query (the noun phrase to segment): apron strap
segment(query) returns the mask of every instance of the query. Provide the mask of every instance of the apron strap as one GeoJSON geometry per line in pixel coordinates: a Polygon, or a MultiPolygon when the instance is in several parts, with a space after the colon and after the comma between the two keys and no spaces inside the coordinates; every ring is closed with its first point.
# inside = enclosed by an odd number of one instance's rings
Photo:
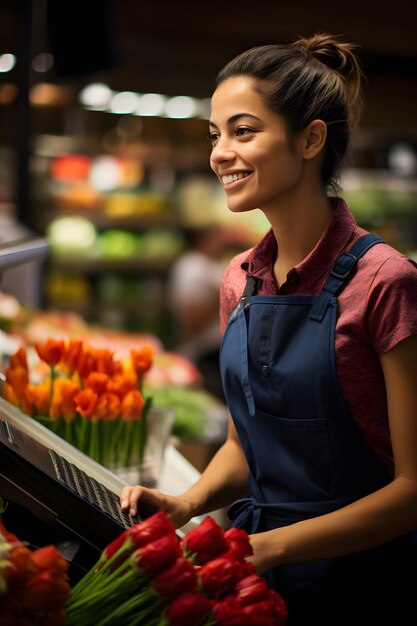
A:
{"type": "Polygon", "coordinates": [[[309,316],[312,320],[320,322],[323,320],[325,313],[330,302],[333,297],[340,293],[346,283],[358,260],[374,245],[385,242],[375,234],[369,233],[360,237],[352,246],[349,250],[342,253],[337,257],[331,269],[321,292],[312,308],[309,316]]]}

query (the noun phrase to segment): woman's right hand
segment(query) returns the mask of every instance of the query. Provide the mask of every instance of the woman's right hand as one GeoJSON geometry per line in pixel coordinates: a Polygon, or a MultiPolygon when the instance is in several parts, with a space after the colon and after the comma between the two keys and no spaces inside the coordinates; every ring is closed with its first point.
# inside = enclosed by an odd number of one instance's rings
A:
{"type": "Polygon", "coordinates": [[[176,528],[180,528],[188,522],[193,515],[191,504],[184,498],[180,496],[173,496],[162,493],[157,490],[135,485],[137,486],[127,486],[122,489],[120,496],[120,502],[122,509],[128,511],[130,515],[135,516],[139,510],[139,516],[147,517],[159,511],[164,511],[168,514],[176,528]]]}

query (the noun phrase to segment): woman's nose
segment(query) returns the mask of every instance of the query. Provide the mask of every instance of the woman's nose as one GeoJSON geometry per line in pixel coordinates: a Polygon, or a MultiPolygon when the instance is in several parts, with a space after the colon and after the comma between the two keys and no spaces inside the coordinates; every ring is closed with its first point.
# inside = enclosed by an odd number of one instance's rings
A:
{"type": "Polygon", "coordinates": [[[219,140],[213,148],[211,154],[210,159],[213,164],[217,164],[224,161],[229,161],[235,159],[235,153],[228,144],[224,141],[219,140]]]}

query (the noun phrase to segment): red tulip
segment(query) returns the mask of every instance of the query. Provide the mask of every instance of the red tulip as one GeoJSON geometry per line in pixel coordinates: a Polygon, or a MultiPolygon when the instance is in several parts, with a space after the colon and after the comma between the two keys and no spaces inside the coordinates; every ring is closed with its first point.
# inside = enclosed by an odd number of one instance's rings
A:
{"type": "Polygon", "coordinates": [[[268,590],[266,578],[262,578],[255,573],[244,578],[237,582],[234,589],[236,593],[236,597],[239,601],[244,606],[256,603],[264,600],[268,598],[268,590]]]}
{"type": "Polygon", "coordinates": [[[247,532],[242,529],[232,527],[224,532],[224,537],[229,548],[234,555],[238,560],[243,560],[244,558],[253,554],[253,549],[250,543],[249,536],[247,532]]]}
{"type": "Polygon", "coordinates": [[[124,531],[112,542],[104,549],[101,559],[100,559],[102,567],[104,562],[108,561],[118,553],[118,558],[112,563],[111,570],[115,569],[136,550],[162,537],[169,535],[176,537],[176,532],[173,523],[165,512],[160,511],[139,523],[124,531]]]}
{"type": "Polygon", "coordinates": [[[248,626],[247,618],[242,615],[242,608],[235,596],[229,595],[220,601],[215,603],[213,609],[213,615],[216,626],[248,626]]]}
{"type": "Polygon", "coordinates": [[[55,546],[49,545],[36,549],[32,554],[32,560],[40,570],[45,570],[47,569],[58,574],[64,574],[68,571],[69,564],[55,546]]]}
{"type": "Polygon", "coordinates": [[[48,609],[50,607],[59,608],[63,608],[69,596],[71,589],[68,580],[62,576],[57,576],[56,572],[48,570],[43,570],[29,578],[25,583],[21,591],[21,599],[22,607],[27,611],[35,612],[48,609]]]}
{"type": "Polygon", "coordinates": [[[153,541],[138,549],[132,556],[134,562],[140,570],[153,577],[172,565],[181,554],[181,550],[178,539],[175,534],[168,534],[153,541]]]}
{"type": "Polygon", "coordinates": [[[274,590],[268,588],[268,596],[272,604],[272,609],[276,620],[277,626],[285,626],[286,620],[288,613],[286,605],[284,600],[280,594],[274,590]]]}
{"type": "Polygon", "coordinates": [[[198,575],[200,585],[205,592],[209,594],[216,595],[229,591],[237,582],[241,577],[240,566],[240,562],[230,558],[218,557],[208,562],[199,568],[198,575]]]}
{"type": "Polygon", "coordinates": [[[283,621],[277,621],[277,617],[270,600],[264,601],[242,607],[241,611],[246,624],[250,624],[253,626],[280,626],[285,624],[285,617],[283,621]]]}
{"type": "Polygon", "coordinates": [[[225,552],[227,548],[227,544],[225,540],[223,531],[219,524],[211,517],[207,516],[199,525],[188,532],[183,538],[181,544],[185,555],[190,558],[195,564],[203,564],[215,557],[225,552]]]}
{"type": "Polygon", "coordinates": [[[212,604],[209,599],[200,593],[194,591],[190,591],[184,593],[173,600],[166,611],[165,618],[170,626],[183,626],[186,624],[191,624],[194,626],[203,626],[206,622],[212,608],[212,604]]]}
{"type": "Polygon", "coordinates": [[[197,587],[197,576],[194,566],[185,558],[180,556],[172,565],[152,579],[152,587],[158,594],[167,599],[170,600],[187,591],[195,590],[197,587]]]}

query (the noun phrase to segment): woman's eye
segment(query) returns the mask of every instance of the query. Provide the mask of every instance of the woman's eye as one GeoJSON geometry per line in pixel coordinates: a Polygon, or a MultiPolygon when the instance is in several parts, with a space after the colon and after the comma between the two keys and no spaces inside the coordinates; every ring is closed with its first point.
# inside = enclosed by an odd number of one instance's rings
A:
{"type": "Polygon", "coordinates": [[[253,132],[250,128],[244,127],[240,127],[236,129],[236,135],[239,136],[244,136],[253,132]]]}
{"type": "Polygon", "coordinates": [[[219,137],[219,134],[217,133],[211,132],[213,133],[209,133],[208,138],[212,145],[214,145],[217,141],[219,137]]]}

